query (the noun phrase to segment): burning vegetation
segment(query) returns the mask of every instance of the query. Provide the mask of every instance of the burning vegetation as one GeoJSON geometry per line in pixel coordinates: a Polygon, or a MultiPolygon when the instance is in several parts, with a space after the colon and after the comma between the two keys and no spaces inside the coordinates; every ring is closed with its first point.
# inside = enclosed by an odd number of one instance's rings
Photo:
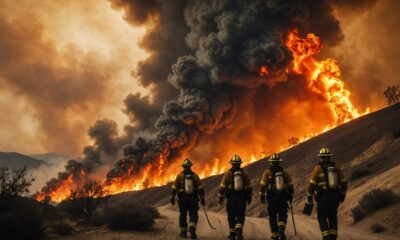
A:
{"type": "Polygon", "coordinates": [[[316,57],[322,49],[324,40],[329,44],[336,44],[342,36],[337,20],[331,15],[332,7],[325,1],[312,1],[290,5],[291,3],[269,3],[258,1],[172,1],[167,4],[156,1],[139,1],[131,3],[112,1],[113,8],[125,10],[127,20],[133,24],[148,26],[148,33],[143,37],[142,45],[150,54],[149,58],[139,64],[136,75],[143,86],[152,88],[152,97],[130,94],[125,100],[125,112],[130,116],[132,124],[125,126],[123,134],[119,135],[115,123],[108,120],[100,120],[88,131],[95,144],[84,149],[85,157],[80,161],[71,160],[66,167],[66,171],[50,181],[36,197],[38,201],[47,198],[57,202],[67,197],[70,191],[91,178],[101,178],[100,171],[117,159],[119,147],[133,140],[132,144],[124,145],[124,157],[114,163],[103,180],[104,189],[110,194],[164,185],[172,180],[181,169],[176,161],[184,155],[195,159],[195,169],[201,178],[222,173],[228,166],[227,159],[234,153],[242,156],[246,165],[273,152],[287,148],[287,139],[295,136],[300,142],[364,114],[355,107],[350,98],[350,92],[340,78],[341,73],[338,63],[333,59],[320,60],[316,57]],[[319,8],[318,22],[308,12],[312,8],[319,8]],[[166,30],[173,26],[176,31],[166,30]]]}

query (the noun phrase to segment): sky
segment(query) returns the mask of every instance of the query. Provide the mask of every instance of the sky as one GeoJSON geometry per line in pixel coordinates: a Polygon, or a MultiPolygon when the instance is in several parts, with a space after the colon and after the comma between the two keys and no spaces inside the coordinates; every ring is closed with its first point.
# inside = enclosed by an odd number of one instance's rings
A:
{"type": "MultiPolygon", "coordinates": [[[[90,144],[87,131],[97,119],[113,119],[121,127],[130,120],[122,111],[124,98],[130,93],[148,94],[149,90],[141,86],[133,73],[136,65],[148,56],[141,46],[140,41],[146,32],[145,26],[138,27],[124,20],[124,12],[119,9],[113,9],[108,1],[94,0],[78,1],[25,0],[21,1],[1,0],[0,6],[0,151],[15,151],[25,153],[57,152],[75,156],[81,155],[83,146],[90,144]]],[[[398,45],[400,20],[392,1],[382,0],[366,11],[335,9],[335,13],[341,22],[344,38],[339,45],[325,50],[323,54],[336,58],[342,66],[343,78],[352,93],[352,100],[362,109],[369,106],[374,110],[381,108],[386,104],[383,92],[386,87],[400,82],[397,74],[399,50],[398,45]]]]}
{"type": "Polygon", "coordinates": [[[111,9],[109,2],[92,0],[87,1],[71,0],[73,1],[29,0],[19,1],[17,5],[12,1],[1,1],[0,24],[0,32],[2,40],[0,40],[0,112],[0,151],[15,151],[27,153],[57,152],[75,155],[80,154],[82,147],[89,143],[86,131],[97,119],[111,118],[121,125],[129,121],[121,109],[123,100],[128,93],[147,92],[132,78],[131,73],[138,61],[145,58],[146,54],[137,44],[145,29],[130,26],[123,18],[123,12],[111,9]]]}

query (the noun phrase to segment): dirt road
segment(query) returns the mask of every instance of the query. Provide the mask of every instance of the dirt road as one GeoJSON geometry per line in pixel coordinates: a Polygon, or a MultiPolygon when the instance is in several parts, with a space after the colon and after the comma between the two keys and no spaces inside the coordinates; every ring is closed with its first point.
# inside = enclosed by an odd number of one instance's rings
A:
{"type": "MultiPolygon", "coordinates": [[[[176,207],[165,206],[158,208],[163,217],[157,221],[156,230],[151,232],[113,232],[103,228],[92,229],[87,232],[67,237],[58,238],[56,239],[75,240],[129,240],[143,240],[147,239],[158,240],[173,240],[177,239],[178,231],[178,213],[176,207]]],[[[208,213],[211,222],[217,229],[213,230],[209,227],[202,209],[199,212],[198,235],[198,239],[227,239],[228,231],[226,215],[212,212],[208,213]]],[[[295,215],[297,230],[297,236],[291,237],[294,233],[291,218],[288,224],[287,231],[288,239],[297,240],[317,240],[321,239],[317,221],[315,218],[299,215],[295,215]]],[[[252,239],[256,240],[261,239],[270,239],[270,232],[268,223],[266,218],[261,218],[247,217],[244,232],[245,240],[252,239]]],[[[380,234],[373,234],[364,232],[348,227],[340,226],[339,231],[340,235],[339,239],[354,240],[394,240],[398,238],[380,234]]]]}

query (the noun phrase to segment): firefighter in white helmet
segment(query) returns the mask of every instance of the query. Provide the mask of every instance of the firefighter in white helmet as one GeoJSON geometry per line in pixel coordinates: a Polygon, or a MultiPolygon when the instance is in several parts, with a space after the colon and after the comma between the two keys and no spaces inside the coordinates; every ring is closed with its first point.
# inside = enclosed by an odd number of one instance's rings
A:
{"type": "Polygon", "coordinates": [[[344,201],[347,189],[347,183],[339,164],[332,161],[331,160],[332,153],[329,148],[325,147],[320,150],[318,155],[320,158],[320,162],[314,167],[309,181],[308,198],[308,204],[312,204],[314,196],[317,202],[317,216],[323,240],[336,240],[338,235],[337,226],[337,210],[340,203],[344,201]]]}
{"type": "Polygon", "coordinates": [[[228,222],[230,231],[229,235],[229,239],[235,240],[233,239],[242,240],[244,235],[242,235],[245,218],[246,204],[251,204],[252,195],[252,191],[251,182],[248,176],[240,166],[242,162],[241,158],[237,155],[234,155],[229,162],[233,165],[230,170],[225,173],[220,184],[220,190],[218,196],[220,205],[222,205],[225,197],[227,198],[227,204],[226,208],[228,215],[228,222]]]}
{"type": "Polygon", "coordinates": [[[197,239],[196,227],[198,220],[198,212],[199,208],[198,201],[200,200],[201,205],[205,207],[205,196],[204,189],[200,180],[199,176],[191,170],[192,163],[189,159],[185,159],[182,165],[183,171],[179,174],[177,176],[172,186],[172,190],[170,198],[172,205],[175,205],[175,196],[178,195],[179,213],[180,211],[179,222],[180,232],[179,236],[183,238],[187,238],[187,231],[189,230],[191,239],[197,239]],[[189,226],[187,223],[187,215],[189,215],[189,226]]]}
{"type": "Polygon", "coordinates": [[[269,159],[270,167],[266,169],[261,179],[260,186],[260,199],[263,205],[268,202],[269,221],[272,235],[270,239],[277,240],[286,240],[285,231],[288,214],[287,215],[288,207],[288,202],[292,202],[294,190],[294,187],[291,179],[288,173],[280,166],[280,162],[282,162],[282,160],[278,154],[274,153],[269,159]]]}

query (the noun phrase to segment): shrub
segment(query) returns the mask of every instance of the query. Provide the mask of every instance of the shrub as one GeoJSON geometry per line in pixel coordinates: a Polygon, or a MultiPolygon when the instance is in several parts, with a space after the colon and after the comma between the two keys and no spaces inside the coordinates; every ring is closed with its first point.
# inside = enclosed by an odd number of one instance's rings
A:
{"type": "Polygon", "coordinates": [[[28,176],[27,167],[16,169],[11,169],[7,167],[0,167],[0,212],[3,207],[8,205],[12,203],[16,197],[29,193],[29,188],[34,180],[34,178],[28,176]]]}
{"type": "Polygon", "coordinates": [[[12,203],[8,205],[8,208],[2,211],[0,215],[0,230],[2,237],[7,236],[3,239],[13,239],[17,240],[22,239],[26,240],[27,239],[34,240],[39,239],[43,239],[44,237],[43,219],[41,215],[40,209],[37,204],[38,203],[30,199],[25,199],[15,198],[12,203]]]}
{"type": "Polygon", "coordinates": [[[43,239],[44,237],[43,219],[41,213],[41,204],[32,199],[21,197],[23,195],[29,193],[29,188],[34,180],[33,178],[28,176],[27,168],[25,167],[18,169],[12,169],[5,167],[0,167],[0,230],[1,236],[7,239],[13,239],[17,240],[22,239],[29,239],[33,240],[38,239],[43,239]]]}
{"type": "Polygon", "coordinates": [[[390,105],[395,104],[400,102],[400,85],[392,85],[394,86],[389,86],[384,92],[384,94],[388,101],[388,105],[390,105]]]}
{"type": "Polygon", "coordinates": [[[81,186],[74,190],[72,190],[68,199],[61,203],[60,206],[64,211],[70,214],[70,216],[77,218],[83,218],[87,220],[91,219],[92,213],[100,203],[102,198],[106,193],[104,190],[103,185],[97,181],[91,180],[86,182],[81,186]]]}
{"type": "Polygon", "coordinates": [[[356,169],[351,172],[350,175],[350,181],[353,181],[359,179],[368,175],[369,173],[370,175],[370,171],[369,169],[361,168],[360,169],[356,169]]]}
{"type": "Polygon", "coordinates": [[[72,224],[69,220],[65,219],[61,219],[63,220],[59,220],[52,222],[50,226],[56,234],[64,236],[65,235],[72,235],[75,230],[72,224]]]}
{"type": "Polygon", "coordinates": [[[289,144],[292,146],[297,145],[299,142],[300,141],[299,138],[296,137],[292,137],[288,139],[289,144]]]}
{"type": "Polygon", "coordinates": [[[395,194],[392,190],[388,189],[375,189],[370,192],[365,194],[361,199],[356,207],[351,210],[353,217],[355,223],[360,221],[367,216],[371,214],[377,210],[388,206],[395,203],[399,202],[399,196],[395,194]]]}
{"type": "Polygon", "coordinates": [[[381,224],[377,223],[373,224],[370,227],[371,232],[376,233],[380,233],[385,231],[385,229],[381,224]]]}
{"type": "Polygon", "coordinates": [[[104,209],[104,220],[108,227],[113,230],[148,230],[152,229],[156,218],[160,217],[158,210],[153,207],[146,204],[141,203],[133,201],[121,200],[107,204],[104,209]]]}

